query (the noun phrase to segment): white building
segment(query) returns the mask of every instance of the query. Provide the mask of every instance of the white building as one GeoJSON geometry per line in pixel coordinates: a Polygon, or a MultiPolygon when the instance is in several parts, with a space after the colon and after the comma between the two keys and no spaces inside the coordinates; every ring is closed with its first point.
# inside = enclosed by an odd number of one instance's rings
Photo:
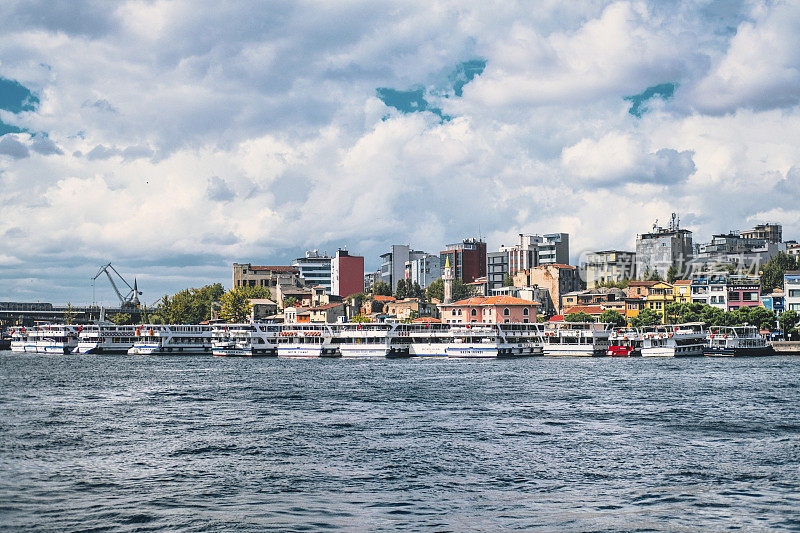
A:
{"type": "Polygon", "coordinates": [[[393,293],[396,289],[398,281],[405,278],[406,264],[407,262],[422,258],[427,255],[425,252],[412,250],[409,245],[391,245],[390,251],[381,255],[381,280],[389,284],[393,293]]]}
{"type": "Polygon", "coordinates": [[[442,276],[442,271],[440,259],[438,255],[426,254],[421,257],[407,261],[405,264],[405,279],[411,283],[418,283],[420,287],[425,288],[433,282],[442,276]]]}
{"type": "Polygon", "coordinates": [[[304,281],[306,286],[316,287],[321,286],[325,288],[326,293],[330,294],[332,285],[331,276],[331,257],[324,253],[320,254],[318,250],[306,251],[305,257],[295,259],[291,264],[299,269],[300,276],[304,281]]]}
{"type": "Polygon", "coordinates": [[[785,311],[795,311],[800,313],[800,271],[786,271],[784,277],[785,311]]]}

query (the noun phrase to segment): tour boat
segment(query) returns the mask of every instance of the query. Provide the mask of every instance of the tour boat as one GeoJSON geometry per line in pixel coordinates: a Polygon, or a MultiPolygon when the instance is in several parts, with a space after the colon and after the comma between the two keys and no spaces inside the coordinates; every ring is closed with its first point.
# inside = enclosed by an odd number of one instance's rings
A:
{"type": "Polygon", "coordinates": [[[459,358],[481,358],[520,357],[538,355],[542,355],[542,333],[540,324],[510,324],[471,323],[467,324],[451,324],[452,342],[446,346],[445,350],[448,357],[459,358]]]}
{"type": "Polygon", "coordinates": [[[331,326],[334,332],[333,343],[337,345],[342,358],[385,357],[409,357],[409,344],[405,336],[398,335],[398,324],[388,323],[348,323],[331,326]]]}
{"type": "Polygon", "coordinates": [[[138,325],[136,329],[136,339],[133,345],[127,352],[133,355],[194,355],[211,353],[211,335],[212,327],[208,325],[138,325]]]}
{"type": "Polygon", "coordinates": [[[216,356],[239,357],[266,356],[277,356],[278,344],[277,340],[282,326],[274,324],[250,323],[246,324],[216,324],[212,331],[212,354],[216,356]]]}
{"type": "Polygon", "coordinates": [[[701,356],[707,343],[705,330],[703,322],[672,325],[661,325],[644,328],[642,335],[642,346],[641,351],[643,357],[682,357],[701,356]]]}
{"type": "Polygon", "coordinates": [[[10,350],[13,352],[23,353],[26,351],[26,347],[28,336],[28,330],[22,326],[20,329],[15,329],[11,331],[11,341],[10,350]]]}
{"type": "Polygon", "coordinates": [[[704,351],[706,356],[753,356],[774,355],[774,350],[759,333],[755,326],[739,326],[727,327],[715,326],[710,328],[707,337],[708,343],[704,351]]]}
{"type": "Polygon", "coordinates": [[[607,355],[613,357],[620,357],[641,356],[641,351],[642,341],[640,332],[636,329],[622,328],[616,328],[610,332],[609,341],[610,344],[607,350],[607,355]]]}
{"type": "Polygon", "coordinates": [[[278,357],[310,358],[317,357],[337,357],[341,355],[337,345],[332,342],[334,335],[331,324],[286,324],[278,334],[278,342],[277,353],[278,357]]]}
{"type": "Polygon", "coordinates": [[[566,322],[549,322],[544,324],[544,355],[551,356],[605,356],[610,345],[609,339],[610,333],[607,324],[602,323],[566,322]]]}
{"type": "MultiPolygon", "coordinates": [[[[33,331],[35,353],[58,354],[62,355],[71,353],[78,343],[78,326],[70,325],[43,325],[38,327],[33,331]]],[[[26,351],[28,351],[28,345],[26,345],[26,351]]]]}
{"type": "Polygon", "coordinates": [[[132,347],[136,338],[136,332],[137,326],[127,325],[101,324],[78,325],[78,343],[71,353],[76,354],[126,354],[132,347]]]}
{"type": "Polygon", "coordinates": [[[414,357],[447,357],[446,347],[452,343],[453,338],[449,324],[435,323],[403,323],[397,325],[397,344],[408,344],[408,355],[414,357]]]}

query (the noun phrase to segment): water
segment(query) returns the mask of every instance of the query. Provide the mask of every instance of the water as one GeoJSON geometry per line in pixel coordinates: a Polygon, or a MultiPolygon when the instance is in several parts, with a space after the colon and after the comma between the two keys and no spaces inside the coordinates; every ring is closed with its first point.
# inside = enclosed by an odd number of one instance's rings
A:
{"type": "Polygon", "coordinates": [[[1,529],[146,531],[153,530],[457,530],[645,530],[800,529],[800,357],[689,360],[541,358],[513,361],[349,360],[230,359],[206,357],[49,356],[0,353],[0,525],[1,529]]]}

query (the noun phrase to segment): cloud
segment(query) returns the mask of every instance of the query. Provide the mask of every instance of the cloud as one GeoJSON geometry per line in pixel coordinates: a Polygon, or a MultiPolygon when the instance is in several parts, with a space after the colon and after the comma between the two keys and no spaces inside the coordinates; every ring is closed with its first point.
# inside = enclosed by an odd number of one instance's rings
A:
{"type": "Polygon", "coordinates": [[[147,146],[137,145],[128,147],[121,149],[114,147],[108,147],[102,144],[98,144],[86,154],[87,159],[94,161],[97,160],[106,160],[115,157],[121,157],[124,161],[128,161],[136,159],[153,157],[155,153],[152,149],[147,146]]]}
{"type": "Polygon", "coordinates": [[[30,147],[33,151],[43,155],[60,155],[64,153],[52,140],[45,136],[40,135],[33,138],[30,147]]]}
{"type": "Polygon", "coordinates": [[[232,200],[235,198],[235,194],[224,180],[216,176],[210,178],[206,192],[207,196],[210,200],[221,202],[227,202],[232,200]]]}
{"type": "Polygon", "coordinates": [[[10,156],[15,159],[20,159],[29,157],[29,150],[27,146],[18,140],[14,136],[9,134],[10,135],[5,135],[0,138],[0,155],[10,156]]]}
{"type": "Polygon", "coordinates": [[[642,114],[648,110],[646,105],[649,100],[659,97],[663,100],[667,100],[673,96],[677,84],[673,83],[663,83],[648,88],[640,94],[624,97],[624,99],[632,102],[629,113],[637,118],[641,118],[642,114]]]}

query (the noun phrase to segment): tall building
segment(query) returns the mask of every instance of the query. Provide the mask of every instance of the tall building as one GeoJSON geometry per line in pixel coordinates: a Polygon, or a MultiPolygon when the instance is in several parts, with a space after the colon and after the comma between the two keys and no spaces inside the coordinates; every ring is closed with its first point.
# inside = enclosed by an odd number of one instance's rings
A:
{"type": "Polygon", "coordinates": [[[364,279],[363,284],[365,292],[370,291],[375,283],[381,280],[381,272],[382,271],[378,270],[374,272],[368,272],[364,274],[364,279]]]}
{"type": "Polygon", "coordinates": [[[361,256],[350,256],[347,250],[338,249],[335,257],[331,260],[330,272],[331,282],[331,294],[342,297],[343,298],[364,291],[364,258],[361,256]]]}
{"type": "Polygon", "coordinates": [[[487,257],[486,250],[486,243],[479,239],[465,239],[460,243],[450,244],[446,246],[445,250],[440,252],[440,263],[445,263],[449,260],[450,265],[453,269],[454,278],[467,283],[473,282],[477,278],[486,276],[487,257]]]}
{"type": "Polygon", "coordinates": [[[740,236],[745,239],[755,239],[764,240],[770,243],[782,243],[782,225],[773,223],[757,224],[753,229],[740,232],[740,236]]]}
{"type": "Polygon", "coordinates": [[[391,286],[393,293],[396,289],[398,281],[405,278],[406,263],[423,257],[428,254],[421,251],[412,250],[409,245],[392,245],[389,252],[385,253],[380,256],[382,261],[381,266],[381,281],[385,282],[391,286]]]}
{"type": "Polygon", "coordinates": [[[635,279],[636,275],[636,254],[632,252],[615,250],[606,250],[604,251],[592,252],[587,254],[585,265],[585,279],[587,288],[591,289],[595,287],[600,283],[609,282],[619,282],[625,279],[635,279]]]}
{"type": "Polygon", "coordinates": [[[670,225],[666,228],[658,226],[657,221],[653,226],[653,232],[638,235],[636,241],[636,271],[638,276],[642,276],[647,272],[657,272],[662,278],[666,278],[669,268],[674,265],[680,272],[684,272],[687,265],[693,256],[692,232],[688,230],[679,228],[679,221],[673,212],[670,225]]]}
{"type": "Polygon", "coordinates": [[[504,251],[492,252],[487,253],[487,289],[491,295],[493,290],[501,288],[505,279],[509,274],[508,253],[504,251]]]}
{"type": "Polygon", "coordinates": [[[541,309],[544,314],[549,315],[562,312],[562,296],[567,293],[579,290],[581,286],[579,271],[576,267],[563,264],[549,264],[534,267],[526,271],[517,273],[514,277],[514,285],[518,287],[539,287],[548,291],[549,297],[546,308],[541,309]]]}
{"type": "Polygon", "coordinates": [[[324,287],[326,293],[331,294],[331,262],[332,258],[326,254],[320,254],[317,249],[312,251],[306,251],[305,257],[298,258],[293,261],[292,265],[298,268],[300,273],[300,277],[304,280],[305,284],[313,287],[320,286],[324,287]]]}
{"type": "Polygon", "coordinates": [[[569,264],[569,235],[565,233],[552,233],[543,235],[527,234],[519,234],[518,243],[512,246],[500,245],[499,251],[507,253],[507,273],[512,276],[519,272],[544,264],[569,264]]]}
{"type": "Polygon", "coordinates": [[[233,263],[233,288],[244,287],[263,287],[272,289],[279,285],[300,287],[303,283],[300,277],[300,272],[298,267],[294,266],[263,266],[253,265],[249,263],[243,264],[233,263]]]}
{"type": "Polygon", "coordinates": [[[424,254],[423,256],[406,262],[405,267],[405,279],[411,283],[418,283],[422,288],[426,288],[428,285],[442,276],[442,270],[439,256],[428,254],[424,254]]]}
{"type": "Polygon", "coordinates": [[[538,262],[537,266],[551,264],[569,264],[569,235],[566,233],[552,233],[543,235],[543,242],[539,244],[538,257],[538,262]]]}

